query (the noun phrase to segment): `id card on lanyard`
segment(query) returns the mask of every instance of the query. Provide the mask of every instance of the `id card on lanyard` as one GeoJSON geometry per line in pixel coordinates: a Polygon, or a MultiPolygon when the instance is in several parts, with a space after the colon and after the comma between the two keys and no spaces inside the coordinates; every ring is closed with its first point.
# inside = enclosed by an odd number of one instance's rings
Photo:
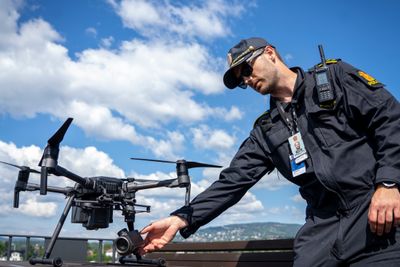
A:
{"type": "Polygon", "coordinates": [[[288,139],[289,146],[290,150],[289,158],[293,177],[306,173],[305,160],[309,157],[303,141],[301,134],[298,129],[296,121],[296,114],[292,108],[292,118],[285,112],[283,107],[281,103],[277,100],[277,107],[280,115],[289,129],[291,135],[288,139]]]}

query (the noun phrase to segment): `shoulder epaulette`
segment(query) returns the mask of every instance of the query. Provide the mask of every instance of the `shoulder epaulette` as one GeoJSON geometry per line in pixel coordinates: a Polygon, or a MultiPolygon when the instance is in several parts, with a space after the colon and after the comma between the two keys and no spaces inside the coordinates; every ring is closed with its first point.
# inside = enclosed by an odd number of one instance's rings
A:
{"type": "Polygon", "coordinates": [[[263,121],[266,120],[269,115],[270,111],[269,113],[269,110],[267,110],[256,119],[253,125],[253,129],[254,128],[260,124],[262,124],[263,121]]]}
{"type": "MultiPolygon", "coordinates": [[[[339,63],[337,62],[341,61],[341,59],[326,59],[326,62],[325,60],[326,65],[329,65],[339,63]]],[[[309,69],[309,71],[312,71],[316,69],[314,68],[319,68],[323,66],[322,62],[320,63],[319,63],[315,65],[314,66],[314,67],[309,69]]]]}
{"type": "Polygon", "coordinates": [[[376,89],[384,87],[384,85],[372,76],[364,71],[361,70],[345,62],[343,62],[342,67],[346,73],[347,73],[358,80],[362,82],[369,88],[373,90],[376,89]]]}

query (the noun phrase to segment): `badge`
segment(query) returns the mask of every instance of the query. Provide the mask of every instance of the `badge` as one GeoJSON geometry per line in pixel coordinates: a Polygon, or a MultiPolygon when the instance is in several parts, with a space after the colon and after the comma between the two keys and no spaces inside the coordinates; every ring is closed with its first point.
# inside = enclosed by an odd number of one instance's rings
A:
{"type": "Polygon", "coordinates": [[[305,173],[306,171],[305,162],[303,161],[299,163],[296,163],[295,159],[294,159],[293,155],[289,155],[290,163],[292,172],[292,176],[295,177],[305,173]]]}
{"type": "Polygon", "coordinates": [[[373,86],[381,83],[379,82],[375,79],[375,78],[364,72],[360,70],[358,72],[359,77],[360,77],[365,81],[369,84],[367,85],[373,86]]]}
{"type": "Polygon", "coordinates": [[[303,142],[302,137],[300,132],[297,133],[288,138],[288,141],[290,145],[291,155],[292,153],[293,158],[297,164],[304,161],[304,160],[308,158],[308,155],[303,142]]]}

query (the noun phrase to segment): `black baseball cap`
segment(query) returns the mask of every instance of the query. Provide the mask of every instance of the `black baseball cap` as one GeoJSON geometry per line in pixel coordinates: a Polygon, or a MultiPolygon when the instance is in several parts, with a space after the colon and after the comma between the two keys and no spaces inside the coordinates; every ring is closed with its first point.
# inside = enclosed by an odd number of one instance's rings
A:
{"type": "Polygon", "coordinates": [[[227,56],[228,58],[229,69],[225,73],[223,79],[225,86],[230,89],[233,89],[238,86],[241,82],[241,78],[236,77],[233,71],[233,68],[241,64],[251,57],[255,51],[259,49],[270,45],[265,39],[256,37],[252,37],[254,38],[243,39],[236,45],[230,49],[227,56]]]}

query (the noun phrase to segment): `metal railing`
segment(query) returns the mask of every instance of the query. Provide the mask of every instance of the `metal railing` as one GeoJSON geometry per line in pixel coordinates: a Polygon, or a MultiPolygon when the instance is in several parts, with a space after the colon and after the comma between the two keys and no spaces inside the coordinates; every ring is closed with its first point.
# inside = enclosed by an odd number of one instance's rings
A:
{"type": "MultiPolygon", "coordinates": [[[[51,236],[31,235],[6,234],[1,234],[0,232],[0,237],[4,237],[8,238],[7,246],[6,250],[7,252],[6,257],[7,261],[9,261],[11,257],[12,246],[13,238],[24,238],[26,239],[25,246],[24,260],[29,260],[28,258],[28,254],[31,242],[31,239],[43,239],[44,241],[51,238],[51,236]]],[[[112,243],[112,263],[116,263],[116,251],[115,246],[114,239],[99,238],[75,238],[65,237],[61,237],[58,239],[63,239],[63,238],[71,240],[79,240],[88,242],[91,241],[98,241],[98,262],[103,262],[103,246],[104,246],[103,242],[106,241],[111,241],[112,243]]]]}
{"type": "MultiPolygon", "coordinates": [[[[239,266],[244,267],[273,266],[288,267],[293,265],[293,239],[279,239],[275,240],[228,241],[220,242],[182,242],[167,244],[162,250],[146,255],[146,258],[151,259],[162,258],[168,262],[168,266],[219,267],[226,267],[239,266]]],[[[9,261],[11,256],[11,249],[13,238],[26,238],[26,250],[24,254],[24,260],[28,260],[28,253],[32,239],[50,239],[50,236],[21,235],[7,234],[0,234],[0,237],[4,237],[8,238],[7,253],[7,261],[9,261]]],[[[91,238],[74,238],[62,237],[58,239],[71,240],[80,240],[88,242],[93,240],[98,241],[98,254],[97,263],[103,263],[103,246],[105,241],[112,241],[112,263],[116,263],[116,254],[115,243],[113,239],[91,238]]]]}

